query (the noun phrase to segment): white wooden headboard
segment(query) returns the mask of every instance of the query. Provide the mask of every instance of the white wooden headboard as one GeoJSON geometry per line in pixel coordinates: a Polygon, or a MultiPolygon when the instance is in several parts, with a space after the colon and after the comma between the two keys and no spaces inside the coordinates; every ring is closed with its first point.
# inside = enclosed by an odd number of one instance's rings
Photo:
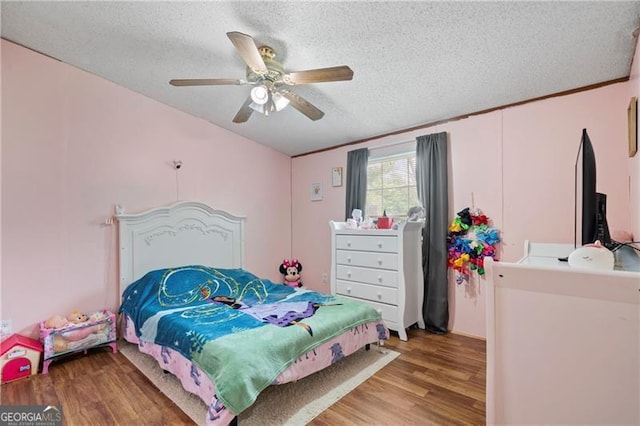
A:
{"type": "Polygon", "coordinates": [[[119,285],[121,294],[127,286],[150,271],[165,268],[196,264],[224,268],[244,268],[244,217],[239,217],[220,210],[216,210],[203,203],[185,200],[167,207],[160,207],[136,214],[116,214],[119,227],[119,285]]]}

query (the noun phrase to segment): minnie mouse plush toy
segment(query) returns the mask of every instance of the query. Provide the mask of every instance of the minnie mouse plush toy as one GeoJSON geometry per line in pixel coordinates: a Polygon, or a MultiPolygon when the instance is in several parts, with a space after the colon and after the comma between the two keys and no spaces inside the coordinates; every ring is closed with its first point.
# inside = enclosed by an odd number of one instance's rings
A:
{"type": "Polygon", "coordinates": [[[291,287],[296,288],[302,287],[302,283],[300,277],[300,272],[302,271],[302,267],[301,263],[297,259],[289,260],[285,259],[280,266],[279,270],[284,276],[284,284],[291,287]]]}

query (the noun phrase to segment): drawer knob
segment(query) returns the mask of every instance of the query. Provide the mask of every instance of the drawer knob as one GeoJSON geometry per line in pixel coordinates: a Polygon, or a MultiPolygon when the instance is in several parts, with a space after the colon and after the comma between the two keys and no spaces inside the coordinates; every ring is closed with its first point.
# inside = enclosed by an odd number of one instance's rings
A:
{"type": "Polygon", "coordinates": [[[378,299],[382,300],[380,299],[382,299],[382,295],[379,291],[377,294],[378,299]]]}
{"type": "Polygon", "coordinates": [[[382,276],[379,275],[378,277],[378,281],[381,282],[382,282],[383,278],[382,280],[382,276]]]}
{"type": "Polygon", "coordinates": [[[347,260],[350,264],[351,260],[351,257],[347,257],[347,260]]]}
{"type": "Polygon", "coordinates": [[[379,248],[382,248],[382,244],[383,246],[382,242],[378,242],[377,245],[379,248]]]}
{"type": "Polygon", "coordinates": [[[377,309],[377,311],[379,314],[383,314],[382,313],[381,309],[377,309]]]}
{"type": "Polygon", "coordinates": [[[382,265],[382,259],[378,259],[377,261],[379,265],[382,265]]]}
{"type": "Polygon", "coordinates": [[[351,247],[351,241],[347,241],[347,246],[350,247],[351,247]]]}
{"type": "Polygon", "coordinates": [[[351,271],[347,271],[347,276],[350,277],[351,277],[351,271]]]}
{"type": "Polygon", "coordinates": [[[349,286],[347,289],[347,293],[351,294],[349,293],[351,293],[351,289],[349,286]]]}

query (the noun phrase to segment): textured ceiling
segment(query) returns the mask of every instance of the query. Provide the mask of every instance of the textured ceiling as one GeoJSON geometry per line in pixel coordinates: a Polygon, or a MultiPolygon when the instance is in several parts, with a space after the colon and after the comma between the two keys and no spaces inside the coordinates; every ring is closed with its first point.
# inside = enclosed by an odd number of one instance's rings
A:
{"type": "Polygon", "coordinates": [[[99,76],[287,154],[295,155],[513,103],[629,76],[636,41],[633,33],[639,25],[640,2],[307,2],[289,1],[255,2],[1,2],[2,37],[99,76]],[[248,95],[251,86],[172,87],[167,82],[175,78],[245,78],[245,64],[225,33],[237,30],[253,36],[257,44],[272,45],[287,72],[348,64],[355,73],[352,81],[296,85],[291,89],[325,112],[324,118],[313,122],[292,107],[266,117],[255,112],[244,125],[231,122],[248,95]]]}

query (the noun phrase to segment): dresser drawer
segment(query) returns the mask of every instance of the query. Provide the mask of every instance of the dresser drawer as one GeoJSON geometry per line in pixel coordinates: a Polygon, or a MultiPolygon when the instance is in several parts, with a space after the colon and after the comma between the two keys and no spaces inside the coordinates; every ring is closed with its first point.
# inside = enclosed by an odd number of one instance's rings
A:
{"type": "Polygon", "coordinates": [[[384,253],[366,252],[343,250],[336,250],[336,260],[337,264],[365,267],[394,270],[398,270],[398,256],[394,253],[384,253]]]}
{"type": "Polygon", "coordinates": [[[366,303],[374,308],[378,312],[382,315],[382,319],[383,319],[387,326],[393,330],[398,330],[398,309],[396,306],[384,304],[357,298],[342,295],[340,296],[366,303]]]}
{"type": "Polygon", "coordinates": [[[349,296],[393,305],[397,305],[398,301],[397,296],[397,288],[378,286],[349,281],[337,280],[337,294],[349,296]]]}
{"type": "Polygon", "coordinates": [[[393,236],[353,235],[336,235],[336,248],[344,250],[356,250],[380,252],[397,252],[397,237],[393,236]]]}
{"type": "Polygon", "coordinates": [[[347,266],[348,265],[336,265],[336,278],[342,280],[354,281],[396,288],[398,287],[398,272],[394,271],[347,266]]]}
{"type": "Polygon", "coordinates": [[[386,304],[369,301],[367,303],[374,307],[377,311],[381,313],[383,319],[387,324],[388,327],[396,330],[398,326],[396,326],[398,319],[398,307],[391,305],[386,305],[386,304]]]}

